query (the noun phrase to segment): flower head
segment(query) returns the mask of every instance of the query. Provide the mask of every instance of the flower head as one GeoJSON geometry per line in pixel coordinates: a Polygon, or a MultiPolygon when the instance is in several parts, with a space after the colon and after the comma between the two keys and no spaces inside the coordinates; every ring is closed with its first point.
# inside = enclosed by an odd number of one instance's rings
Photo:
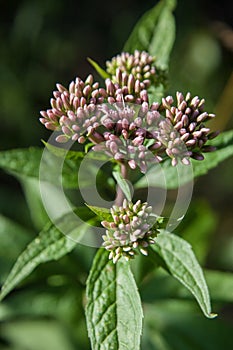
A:
{"type": "MultiPolygon", "coordinates": [[[[141,106],[137,106],[133,104],[117,103],[113,105],[103,105],[102,110],[103,114],[101,118],[101,125],[105,126],[105,131],[103,132],[104,142],[93,147],[93,150],[103,151],[119,162],[127,162],[131,169],[139,167],[142,173],[145,173],[149,164],[153,162],[158,162],[163,159],[150,151],[149,146],[153,145],[155,150],[157,140],[153,140],[153,134],[149,131],[156,128],[160,115],[157,110],[158,104],[149,110],[148,103],[144,102],[141,106]]],[[[160,142],[158,146],[162,145],[160,142]]]]}
{"type": "Polygon", "coordinates": [[[111,76],[112,81],[120,84],[121,85],[124,80],[124,77],[132,75],[135,79],[142,83],[143,83],[144,87],[149,87],[153,83],[154,83],[157,77],[156,74],[156,68],[154,64],[155,57],[150,56],[148,52],[135,50],[133,54],[127,52],[123,52],[120,54],[114,57],[110,61],[106,61],[107,71],[111,76]],[[122,79],[118,77],[123,76],[123,79],[122,79]]]}
{"type": "Polygon", "coordinates": [[[163,98],[159,110],[161,114],[165,114],[165,118],[162,119],[158,125],[158,130],[156,134],[157,139],[161,142],[161,147],[172,160],[172,164],[176,165],[179,159],[185,164],[189,164],[189,157],[193,158],[197,160],[203,160],[204,158],[202,153],[214,151],[215,147],[206,145],[207,141],[217,136],[219,132],[210,132],[210,128],[205,126],[205,122],[215,117],[215,114],[210,114],[204,111],[204,106],[205,100],[196,96],[192,98],[190,92],[184,97],[181,92],[177,92],[176,96],[177,102],[175,105],[172,97],[170,96],[163,98]]]}
{"type": "Polygon", "coordinates": [[[60,84],[56,84],[58,90],[53,93],[54,97],[50,100],[52,108],[45,111],[41,111],[42,118],[40,118],[41,123],[44,124],[47,129],[51,130],[62,131],[62,135],[57,136],[57,142],[67,142],[70,138],[75,141],[82,143],[86,141],[86,135],[99,125],[98,122],[98,116],[96,113],[96,105],[104,102],[107,95],[105,89],[99,87],[99,83],[94,81],[92,75],[89,75],[85,81],[78,78],[70,83],[68,89],[60,84]]]}
{"type": "Polygon", "coordinates": [[[148,255],[147,249],[150,244],[154,244],[155,242],[153,238],[156,236],[156,231],[155,226],[157,218],[152,212],[152,208],[146,203],[141,203],[140,200],[135,203],[129,202],[125,199],[122,206],[114,206],[111,208],[111,212],[113,220],[112,222],[103,221],[102,224],[106,229],[106,235],[102,236],[104,241],[103,246],[110,251],[109,259],[113,259],[114,264],[122,255],[127,259],[133,258],[138,251],[145,255],[148,255]]]}

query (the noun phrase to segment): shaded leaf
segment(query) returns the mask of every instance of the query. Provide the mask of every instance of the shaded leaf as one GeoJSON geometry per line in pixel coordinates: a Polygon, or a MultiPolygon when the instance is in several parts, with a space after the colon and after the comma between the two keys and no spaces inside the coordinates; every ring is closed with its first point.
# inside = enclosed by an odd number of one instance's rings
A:
{"type": "Polygon", "coordinates": [[[39,234],[25,249],[18,258],[2,288],[0,296],[0,300],[4,298],[14,287],[26,277],[40,264],[53,260],[57,260],[74,249],[76,245],[76,240],[84,235],[87,227],[86,225],[77,227],[77,222],[70,213],[57,220],[60,230],[59,230],[51,223],[47,224],[43,230],[39,234]],[[65,232],[69,232],[75,240],[70,239],[60,231],[64,226],[65,232]]]}
{"type": "Polygon", "coordinates": [[[43,140],[42,141],[45,146],[50,152],[58,157],[66,158],[67,159],[71,159],[75,160],[84,158],[85,154],[85,152],[78,151],[74,151],[68,150],[64,148],[60,147],[57,147],[43,140]]]}
{"type": "Polygon", "coordinates": [[[38,179],[31,177],[21,176],[17,176],[22,186],[29,210],[30,210],[30,214],[32,221],[34,225],[37,230],[41,230],[48,221],[49,219],[42,202],[40,190],[39,183],[38,179]]]}
{"type": "Polygon", "coordinates": [[[124,260],[126,259],[121,259],[115,264],[108,258],[109,252],[101,248],[97,253],[87,282],[87,300],[86,315],[89,335],[93,349],[132,350],[139,350],[140,346],[140,339],[142,327],[142,313],[141,302],[133,276],[131,272],[129,263],[124,260]]]}
{"type": "MultiPolygon", "coordinates": [[[[153,275],[148,278],[144,280],[140,287],[140,292],[143,302],[151,303],[159,299],[161,300],[170,299],[192,299],[192,296],[188,290],[181,284],[176,279],[172,279],[170,275],[165,270],[160,269],[155,271],[153,275]]],[[[204,270],[205,276],[211,295],[212,300],[215,302],[233,302],[233,274],[229,272],[224,272],[208,270],[204,270]]]]}
{"type": "Polygon", "coordinates": [[[217,315],[212,313],[211,312],[210,300],[208,288],[204,277],[203,272],[195,256],[189,243],[177,236],[166,231],[162,231],[156,239],[156,244],[152,245],[153,251],[157,253],[163,260],[166,265],[167,269],[171,274],[174,277],[188,289],[189,289],[196,299],[200,306],[205,316],[209,318],[213,318],[217,315]]]}

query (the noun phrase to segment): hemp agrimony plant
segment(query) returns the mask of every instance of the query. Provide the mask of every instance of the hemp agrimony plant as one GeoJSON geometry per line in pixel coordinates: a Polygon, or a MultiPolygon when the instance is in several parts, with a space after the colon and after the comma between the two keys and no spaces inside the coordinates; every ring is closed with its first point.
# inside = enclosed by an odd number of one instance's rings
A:
{"type": "Polygon", "coordinates": [[[106,66],[102,68],[93,60],[88,59],[101,78],[97,82],[91,74],[86,79],[76,78],[66,87],[58,83],[50,101],[52,107],[41,112],[40,122],[53,133],[43,149],[16,150],[2,153],[1,167],[19,176],[39,178],[42,200],[50,221],[34,240],[19,257],[3,286],[1,294],[2,299],[40,264],[58,259],[72,251],[77,245],[98,248],[86,284],[86,296],[83,300],[89,337],[92,349],[139,349],[143,330],[143,312],[138,286],[154,271],[160,267],[169,273],[193,294],[206,317],[211,318],[217,316],[211,312],[209,293],[204,275],[191,247],[185,240],[171,232],[178,226],[185,214],[191,199],[193,179],[207,171],[232,154],[228,147],[231,137],[229,133],[219,133],[210,129],[208,122],[216,116],[206,111],[204,99],[187,92],[177,92],[175,97],[167,95],[169,58],[175,35],[175,28],[173,14],[174,2],[164,0],[143,16],[136,26],[121,53],[106,61],[106,66]],[[168,209],[167,197],[169,189],[176,189],[177,193],[172,209],[168,209]],[[73,202],[74,196],[69,196],[67,189],[77,189],[78,207],[73,202]]]}

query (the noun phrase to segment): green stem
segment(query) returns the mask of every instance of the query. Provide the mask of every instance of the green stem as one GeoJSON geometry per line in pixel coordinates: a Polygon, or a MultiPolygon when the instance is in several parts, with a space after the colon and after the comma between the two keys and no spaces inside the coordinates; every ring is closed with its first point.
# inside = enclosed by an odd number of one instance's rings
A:
{"type": "MultiPolygon", "coordinates": [[[[125,196],[122,190],[118,184],[117,187],[116,194],[115,205],[120,206],[122,205],[123,201],[125,198],[125,196]]],[[[121,174],[124,179],[127,179],[127,164],[123,163],[121,165],[121,174]]]]}

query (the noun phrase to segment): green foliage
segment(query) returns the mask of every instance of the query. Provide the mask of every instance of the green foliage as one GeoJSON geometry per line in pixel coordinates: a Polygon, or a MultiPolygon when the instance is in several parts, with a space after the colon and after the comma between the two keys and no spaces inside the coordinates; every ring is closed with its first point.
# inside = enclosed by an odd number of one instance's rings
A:
{"type": "Polygon", "coordinates": [[[188,288],[197,300],[202,310],[206,317],[211,318],[216,317],[216,314],[211,313],[210,301],[209,294],[205,279],[201,268],[197,261],[195,256],[190,245],[185,241],[177,236],[168,232],[164,231],[159,234],[156,240],[156,244],[152,246],[152,249],[162,258],[167,269],[171,274],[174,277],[179,281],[187,288],[188,288]]]}
{"type": "MultiPolygon", "coordinates": [[[[68,238],[51,223],[48,223],[45,227],[39,234],[26,248],[21,254],[17,260],[9,275],[2,288],[0,298],[2,299],[20,282],[26,277],[40,264],[53,260],[57,260],[74,249],[77,242],[69,238],[68,238]]],[[[58,224],[61,230],[63,227],[77,239],[86,232],[80,227],[76,227],[76,222],[72,221],[72,215],[68,214],[57,221],[57,226],[58,224]]]]}
{"type": "Polygon", "coordinates": [[[142,317],[143,317],[140,299],[134,279],[130,269],[129,263],[122,259],[115,265],[108,258],[108,252],[100,248],[95,258],[87,282],[87,303],[86,310],[88,330],[93,349],[104,349],[121,350],[125,349],[132,350],[139,350],[140,346],[140,338],[142,330],[142,317]]]}
{"type": "Polygon", "coordinates": [[[121,189],[125,195],[126,199],[129,201],[133,200],[132,199],[132,196],[130,188],[126,180],[124,179],[119,171],[113,171],[113,173],[112,174],[116,181],[118,185],[121,189]]]}
{"type": "Polygon", "coordinates": [[[102,208],[94,206],[88,205],[86,204],[88,208],[98,216],[101,220],[112,221],[112,216],[109,209],[105,208],[102,208]]]}
{"type": "Polygon", "coordinates": [[[156,57],[156,65],[163,69],[168,67],[168,63],[170,54],[175,38],[175,23],[172,14],[176,4],[175,0],[161,0],[155,7],[150,10],[145,14],[143,16],[136,25],[132,33],[124,46],[124,50],[132,53],[135,49],[148,51],[152,55],[156,57]]]}
{"type": "Polygon", "coordinates": [[[99,64],[90,58],[88,58],[89,63],[93,66],[96,71],[100,76],[101,77],[104,79],[110,78],[110,75],[103,69],[99,66],[99,64]]]}

